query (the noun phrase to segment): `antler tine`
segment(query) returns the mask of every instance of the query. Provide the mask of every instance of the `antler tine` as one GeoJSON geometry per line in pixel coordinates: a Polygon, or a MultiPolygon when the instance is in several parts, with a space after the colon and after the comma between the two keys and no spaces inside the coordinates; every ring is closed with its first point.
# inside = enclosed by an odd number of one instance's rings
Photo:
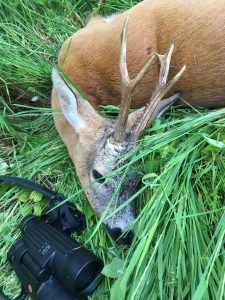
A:
{"type": "Polygon", "coordinates": [[[180,95],[180,93],[177,93],[170,97],[166,99],[162,100],[167,93],[175,84],[179,80],[186,69],[186,65],[184,65],[180,71],[167,83],[168,73],[169,73],[170,63],[172,55],[175,45],[175,39],[173,39],[170,47],[167,54],[163,55],[157,54],[160,62],[160,69],[159,80],[157,85],[142,115],[139,123],[134,127],[131,138],[133,140],[137,140],[147,126],[152,122],[153,122],[156,117],[157,113],[161,108],[168,107],[168,105],[172,105],[177,99],[180,95]]]}
{"type": "Polygon", "coordinates": [[[176,40],[174,37],[171,42],[171,45],[166,55],[163,55],[157,54],[158,60],[159,58],[161,69],[160,67],[159,84],[159,88],[164,86],[165,85],[166,85],[167,80],[169,72],[171,58],[175,47],[176,40]]]}
{"type": "Polygon", "coordinates": [[[121,105],[117,122],[114,137],[115,142],[123,142],[125,139],[125,134],[131,101],[132,95],[139,82],[140,82],[149,69],[155,58],[154,52],[149,58],[147,62],[134,79],[130,79],[127,67],[126,54],[126,44],[128,27],[129,15],[127,15],[123,27],[121,38],[120,64],[121,87],[121,105]]]}

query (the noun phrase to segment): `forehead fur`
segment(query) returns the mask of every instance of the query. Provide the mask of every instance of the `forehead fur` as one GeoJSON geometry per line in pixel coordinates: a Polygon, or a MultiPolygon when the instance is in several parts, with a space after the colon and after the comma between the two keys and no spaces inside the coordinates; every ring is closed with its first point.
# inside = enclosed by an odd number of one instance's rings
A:
{"type": "Polygon", "coordinates": [[[92,170],[96,157],[100,157],[102,159],[106,159],[110,157],[112,158],[116,157],[126,150],[126,143],[122,144],[113,144],[109,141],[113,136],[115,129],[116,125],[115,120],[108,120],[103,127],[96,135],[96,137],[92,144],[90,148],[90,154],[89,159],[87,162],[87,166],[89,171],[92,170]]]}

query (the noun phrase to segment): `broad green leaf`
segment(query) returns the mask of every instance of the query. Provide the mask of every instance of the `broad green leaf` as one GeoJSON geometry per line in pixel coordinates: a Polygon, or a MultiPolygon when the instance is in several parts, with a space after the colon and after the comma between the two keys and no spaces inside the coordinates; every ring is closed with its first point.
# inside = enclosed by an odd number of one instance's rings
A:
{"type": "Polygon", "coordinates": [[[23,217],[28,215],[31,214],[32,214],[32,206],[28,204],[23,204],[22,206],[21,204],[20,213],[23,217]]]}
{"type": "Polygon", "coordinates": [[[125,299],[126,289],[127,283],[138,262],[140,258],[144,247],[146,243],[146,238],[143,238],[135,250],[127,268],[126,269],[123,276],[120,276],[114,284],[111,291],[111,299],[113,300],[117,300],[117,299],[123,300],[125,299]],[[118,294],[118,292],[120,296],[118,299],[118,294]]]}
{"type": "Polygon", "coordinates": [[[34,205],[33,207],[34,215],[39,216],[42,214],[42,207],[39,205],[34,205]]]}
{"type": "Polygon", "coordinates": [[[112,261],[103,268],[102,273],[104,275],[107,277],[112,278],[117,278],[124,273],[123,267],[124,265],[124,261],[119,258],[116,257],[112,259],[112,261]]]}
{"type": "Polygon", "coordinates": [[[23,191],[23,192],[19,194],[18,199],[20,202],[24,203],[28,202],[29,198],[29,197],[31,193],[29,190],[27,190],[23,191]]]}
{"type": "Polygon", "coordinates": [[[34,202],[40,202],[42,200],[43,196],[43,195],[35,191],[32,191],[29,197],[29,199],[33,201],[34,202]]]}

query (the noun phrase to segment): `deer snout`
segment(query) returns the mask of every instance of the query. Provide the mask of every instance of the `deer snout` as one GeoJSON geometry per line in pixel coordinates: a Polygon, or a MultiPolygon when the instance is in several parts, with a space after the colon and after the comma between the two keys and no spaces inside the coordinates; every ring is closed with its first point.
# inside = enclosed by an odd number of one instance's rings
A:
{"type": "Polygon", "coordinates": [[[122,235],[122,231],[119,227],[111,228],[108,226],[106,226],[108,232],[111,237],[119,244],[123,244],[130,245],[132,241],[134,234],[131,230],[122,235]]]}

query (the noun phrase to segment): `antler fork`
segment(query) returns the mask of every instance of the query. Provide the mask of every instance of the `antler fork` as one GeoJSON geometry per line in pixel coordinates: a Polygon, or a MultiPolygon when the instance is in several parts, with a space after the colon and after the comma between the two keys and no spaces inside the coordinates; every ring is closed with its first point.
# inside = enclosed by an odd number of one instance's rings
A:
{"type": "Polygon", "coordinates": [[[140,120],[133,130],[132,135],[132,139],[135,140],[141,135],[144,130],[149,124],[153,122],[156,117],[158,112],[162,111],[174,103],[180,95],[180,92],[176,93],[170,97],[166,99],[162,100],[163,98],[181,77],[184,72],[186,68],[185,64],[180,71],[167,83],[168,74],[169,74],[170,63],[172,55],[175,45],[175,38],[171,41],[171,45],[168,51],[165,55],[156,54],[160,62],[160,71],[158,84],[156,86],[151,97],[150,98],[149,102],[145,108],[140,120]]]}
{"type": "Polygon", "coordinates": [[[134,79],[131,80],[128,73],[126,59],[126,41],[128,25],[128,20],[129,16],[127,16],[125,20],[122,33],[121,46],[120,63],[121,85],[122,92],[121,103],[118,119],[114,136],[115,142],[123,142],[125,139],[125,132],[126,130],[129,112],[132,95],[135,89],[146,73],[157,55],[160,63],[160,71],[158,84],[156,86],[151,97],[150,96],[149,102],[144,109],[139,121],[132,129],[131,135],[130,139],[134,141],[138,139],[143,132],[146,127],[155,119],[157,113],[165,109],[171,105],[176,101],[180,94],[181,93],[177,93],[170,97],[166,99],[162,100],[167,93],[175,84],[180,78],[186,69],[186,65],[184,65],[180,71],[167,83],[167,81],[172,54],[175,46],[175,39],[173,39],[170,47],[167,53],[163,55],[153,53],[145,65],[134,79]]]}

